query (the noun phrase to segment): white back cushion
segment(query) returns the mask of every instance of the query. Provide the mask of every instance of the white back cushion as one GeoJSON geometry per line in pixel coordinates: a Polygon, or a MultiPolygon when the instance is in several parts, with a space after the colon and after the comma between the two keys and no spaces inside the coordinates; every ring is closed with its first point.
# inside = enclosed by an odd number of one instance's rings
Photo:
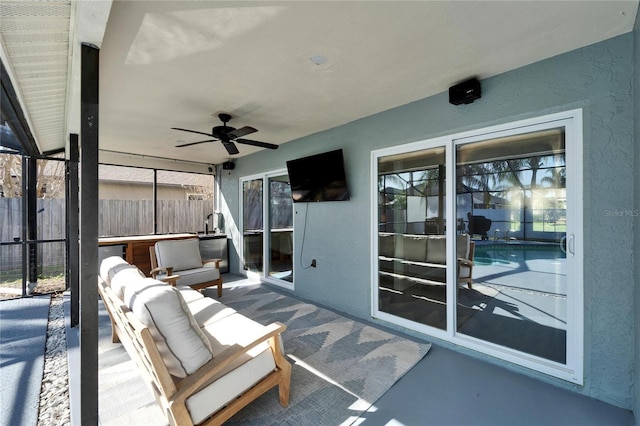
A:
{"type": "Polygon", "coordinates": [[[156,280],[147,278],[126,287],[125,292],[125,301],[133,313],[144,325],[148,327],[163,360],[169,372],[174,376],[182,378],[193,373],[213,358],[210,342],[199,327],[178,289],[156,280]]]}
{"type": "Polygon", "coordinates": [[[380,233],[379,236],[379,255],[386,257],[394,257],[395,251],[395,244],[396,234],[380,233]]]}
{"type": "Polygon", "coordinates": [[[115,294],[122,300],[124,300],[124,296],[125,288],[129,285],[138,281],[142,281],[146,278],[142,272],[136,267],[132,265],[127,264],[128,268],[123,268],[116,273],[111,280],[111,287],[115,294]]]}
{"type": "Polygon", "coordinates": [[[99,273],[107,285],[111,285],[111,281],[114,276],[120,271],[124,269],[130,269],[134,268],[137,269],[137,267],[126,262],[122,257],[118,256],[111,256],[106,258],[102,261],[100,265],[100,269],[99,273]]]}
{"type": "Polygon", "coordinates": [[[446,236],[442,235],[430,235],[428,238],[428,249],[426,257],[426,261],[430,263],[446,264],[446,236]]]}
{"type": "Polygon", "coordinates": [[[172,267],[177,271],[202,267],[202,261],[199,248],[199,238],[188,238],[190,239],[158,241],[155,245],[155,249],[158,266],[163,267],[172,267]]]}
{"type": "Polygon", "coordinates": [[[414,261],[423,262],[426,260],[427,252],[427,236],[419,236],[403,235],[402,237],[404,244],[404,254],[402,258],[407,260],[414,261]]]}

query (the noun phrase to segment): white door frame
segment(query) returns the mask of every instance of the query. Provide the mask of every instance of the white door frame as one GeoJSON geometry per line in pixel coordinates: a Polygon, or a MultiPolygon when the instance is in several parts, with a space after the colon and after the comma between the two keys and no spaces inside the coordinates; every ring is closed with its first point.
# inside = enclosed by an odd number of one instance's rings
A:
{"type": "MultiPolygon", "coordinates": [[[[371,243],[371,304],[373,317],[467,348],[574,383],[583,384],[584,341],[583,262],[583,132],[582,109],[576,109],[469,131],[403,145],[372,151],[371,156],[371,243]],[[447,304],[447,330],[442,330],[379,311],[378,278],[378,161],[380,157],[444,146],[446,150],[446,207],[447,223],[455,223],[455,173],[456,167],[455,150],[456,146],[490,138],[538,130],[553,127],[565,127],[565,157],[567,184],[567,306],[566,365],[458,333],[456,329],[456,298],[455,271],[453,267],[447,268],[447,300],[452,302],[447,304]]],[[[455,265],[456,259],[455,244],[447,244],[447,265],[455,265]]],[[[455,227],[449,225],[447,232],[447,241],[455,241],[455,227]]]]}
{"type": "MultiPolygon", "coordinates": [[[[239,269],[240,273],[248,277],[257,278],[265,282],[291,290],[294,290],[295,274],[295,238],[293,238],[292,263],[294,278],[294,282],[290,282],[272,277],[267,272],[270,260],[269,256],[270,236],[266,229],[269,224],[269,179],[278,176],[287,175],[287,169],[283,168],[253,175],[245,176],[239,178],[239,214],[240,246],[239,254],[240,260],[240,265],[239,269]],[[252,180],[262,180],[263,184],[262,214],[263,220],[263,269],[261,273],[250,272],[244,269],[244,208],[243,183],[252,180]]],[[[294,231],[295,233],[295,214],[294,216],[294,231]]]]}

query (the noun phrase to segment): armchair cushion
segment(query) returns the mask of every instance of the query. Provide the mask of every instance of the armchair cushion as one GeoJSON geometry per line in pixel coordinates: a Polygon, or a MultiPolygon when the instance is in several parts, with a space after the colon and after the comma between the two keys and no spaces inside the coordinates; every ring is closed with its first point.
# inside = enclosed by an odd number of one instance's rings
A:
{"type": "MultiPolygon", "coordinates": [[[[187,270],[183,270],[176,272],[179,276],[178,284],[182,286],[190,286],[205,282],[216,280],[221,277],[218,269],[209,267],[199,267],[187,270]]],[[[158,273],[156,277],[158,280],[162,280],[167,274],[158,273]]]]}
{"type": "Polygon", "coordinates": [[[203,365],[212,359],[213,355],[209,341],[198,325],[190,311],[179,290],[172,286],[150,278],[146,278],[138,282],[128,285],[125,290],[125,302],[141,323],[147,326],[169,373],[176,377],[183,378],[195,372],[203,365]]]}
{"type": "MultiPolygon", "coordinates": [[[[203,266],[199,248],[199,238],[188,238],[190,239],[159,241],[155,244],[155,248],[158,266],[163,267],[173,267],[173,271],[181,271],[196,268],[200,268],[203,266]]],[[[181,280],[180,284],[185,285],[181,280]]]]}
{"type": "Polygon", "coordinates": [[[460,279],[464,279],[472,277],[471,276],[471,268],[468,266],[464,264],[461,264],[459,267],[459,274],[458,278],[460,279]]]}
{"type": "Polygon", "coordinates": [[[470,236],[467,234],[457,236],[456,246],[457,250],[457,259],[466,259],[469,257],[470,241],[470,236]]]}

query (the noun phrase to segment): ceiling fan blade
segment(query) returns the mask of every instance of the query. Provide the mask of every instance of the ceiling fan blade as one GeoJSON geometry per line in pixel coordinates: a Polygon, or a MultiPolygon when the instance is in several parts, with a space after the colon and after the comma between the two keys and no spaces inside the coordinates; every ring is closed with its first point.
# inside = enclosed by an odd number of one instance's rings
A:
{"type": "Polygon", "coordinates": [[[179,128],[172,128],[170,129],[182,131],[199,134],[205,135],[211,137],[213,137],[213,135],[208,133],[197,131],[187,129],[179,128]]]}
{"type": "Polygon", "coordinates": [[[226,149],[230,155],[238,154],[240,152],[239,151],[234,143],[229,141],[221,141],[226,149]]]}
{"type": "Polygon", "coordinates": [[[278,145],[273,144],[269,143],[251,140],[245,139],[236,139],[235,141],[239,143],[260,147],[271,149],[277,149],[278,145]]]}
{"type": "Polygon", "coordinates": [[[182,144],[178,145],[175,146],[177,147],[184,147],[199,144],[207,142],[213,142],[218,140],[213,139],[211,140],[207,140],[195,142],[182,144]]]}
{"type": "Polygon", "coordinates": [[[249,126],[246,126],[239,129],[234,130],[228,133],[228,135],[232,140],[253,133],[257,132],[258,130],[254,128],[249,126]]]}

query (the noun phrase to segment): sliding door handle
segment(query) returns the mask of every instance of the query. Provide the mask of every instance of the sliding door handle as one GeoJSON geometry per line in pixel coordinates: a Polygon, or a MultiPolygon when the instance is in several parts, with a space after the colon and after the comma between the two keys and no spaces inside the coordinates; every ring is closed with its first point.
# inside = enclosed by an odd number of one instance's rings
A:
{"type": "Polygon", "coordinates": [[[572,255],[570,256],[575,256],[575,234],[570,234],[568,238],[567,239],[567,252],[572,255]]]}

